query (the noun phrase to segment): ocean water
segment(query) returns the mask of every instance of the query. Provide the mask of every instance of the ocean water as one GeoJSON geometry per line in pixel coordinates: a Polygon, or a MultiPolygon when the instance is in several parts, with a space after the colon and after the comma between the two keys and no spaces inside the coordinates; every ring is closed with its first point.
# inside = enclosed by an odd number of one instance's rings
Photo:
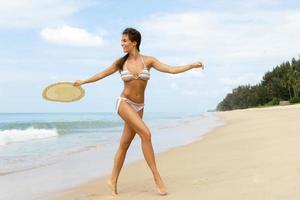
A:
{"type": "MultiPolygon", "coordinates": [[[[124,124],[123,120],[119,116],[113,113],[0,113],[0,199],[24,200],[39,199],[44,195],[73,186],[101,175],[108,174],[112,166],[113,158],[114,154],[118,147],[124,124]],[[18,187],[18,193],[14,192],[18,187]],[[44,187],[39,187],[41,183],[44,187]]],[[[222,124],[215,116],[209,113],[144,113],[144,120],[151,131],[152,135],[153,145],[156,153],[163,151],[176,146],[189,143],[200,137],[210,129],[222,124]]],[[[137,135],[133,141],[128,152],[125,164],[143,158],[140,145],[140,140],[137,135]]]]}
{"type": "Polygon", "coordinates": [[[86,150],[90,148],[97,148],[97,146],[109,144],[113,138],[122,128],[122,121],[113,114],[107,113],[27,113],[23,114],[19,113],[13,114],[0,114],[0,174],[6,174],[47,165],[53,163],[57,162],[70,154],[86,150]]]}

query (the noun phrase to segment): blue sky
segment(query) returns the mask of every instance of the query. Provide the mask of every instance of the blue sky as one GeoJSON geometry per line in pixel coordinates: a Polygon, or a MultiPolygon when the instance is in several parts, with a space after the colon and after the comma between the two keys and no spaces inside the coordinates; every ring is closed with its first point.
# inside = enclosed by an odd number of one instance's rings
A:
{"type": "Polygon", "coordinates": [[[113,112],[117,98],[122,91],[123,83],[118,73],[112,75],[94,83],[83,85],[86,92],[85,97],[79,101],[67,104],[45,101],[41,95],[43,90],[47,85],[60,81],[74,81],[78,79],[85,79],[103,70],[123,54],[120,44],[121,33],[124,28],[129,27],[137,28],[142,34],[141,54],[153,56],[162,62],[175,66],[191,63],[201,59],[205,64],[205,70],[195,69],[181,74],[173,75],[151,70],[151,77],[146,91],[145,112],[202,112],[213,108],[235,87],[242,84],[255,84],[260,81],[264,73],[282,62],[298,56],[300,51],[300,40],[299,36],[300,28],[300,1],[259,0],[247,1],[232,1],[220,0],[210,1],[184,0],[162,1],[127,1],[101,0],[97,1],[29,0],[13,0],[8,2],[0,1],[0,112],[113,112]]]}

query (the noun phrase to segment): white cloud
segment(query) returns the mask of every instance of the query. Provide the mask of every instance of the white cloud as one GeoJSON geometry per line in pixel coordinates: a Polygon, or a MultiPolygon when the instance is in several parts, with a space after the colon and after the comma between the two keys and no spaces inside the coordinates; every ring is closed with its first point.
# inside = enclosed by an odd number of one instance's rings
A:
{"type": "Polygon", "coordinates": [[[180,75],[183,75],[179,77],[175,77],[169,76],[167,80],[166,79],[166,83],[168,83],[168,88],[165,89],[170,89],[174,90],[176,94],[183,95],[194,96],[194,97],[198,96],[198,97],[203,95],[203,92],[207,91],[206,90],[207,84],[205,84],[205,77],[201,77],[204,75],[199,75],[194,71],[192,70],[180,75]]]}
{"type": "Polygon", "coordinates": [[[185,82],[184,81],[179,83],[177,82],[171,82],[169,86],[176,94],[176,96],[196,97],[214,97],[218,96],[220,91],[217,89],[212,88],[214,87],[208,87],[208,85],[207,84],[203,84],[203,82],[195,82],[197,81],[185,82]]]}
{"type": "Polygon", "coordinates": [[[63,27],[55,28],[46,28],[41,31],[41,37],[47,41],[59,44],[63,44],[75,46],[84,46],[88,47],[89,46],[94,47],[98,47],[103,45],[104,43],[104,39],[100,36],[94,35],[88,32],[84,29],[74,27],[66,26],[61,26],[63,27]]]}
{"type": "Polygon", "coordinates": [[[233,88],[239,86],[239,85],[252,84],[252,85],[257,83],[262,79],[256,74],[251,73],[247,74],[239,75],[228,77],[222,77],[221,76],[220,81],[226,88],[229,87],[233,88]]]}
{"type": "Polygon", "coordinates": [[[255,61],[265,59],[269,60],[293,56],[297,54],[300,50],[299,44],[300,40],[298,34],[300,31],[300,10],[272,11],[252,11],[250,12],[237,13],[223,12],[192,12],[170,13],[163,13],[154,15],[142,21],[140,25],[144,35],[147,50],[155,52],[158,49],[174,54],[174,58],[180,56],[186,59],[198,59],[197,55],[201,55],[207,59],[213,59],[217,62],[232,62],[236,63],[246,60],[244,59],[255,61]]]}
{"type": "Polygon", "coordinates": [[[65,22],[65,18],[73,14],[82,8],[91,4],[91,1],[87,0],[81,1],[47,0],[16,0],[8,1],[0,0],[0,29],[15,28],[24,28],[43,27],[45,26],[61,24],[65,22]]]}

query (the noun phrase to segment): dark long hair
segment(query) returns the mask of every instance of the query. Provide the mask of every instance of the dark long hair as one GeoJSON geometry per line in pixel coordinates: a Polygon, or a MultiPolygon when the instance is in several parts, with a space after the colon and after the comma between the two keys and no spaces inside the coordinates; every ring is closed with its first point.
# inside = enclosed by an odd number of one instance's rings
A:
{"type": "MultiPolygon", "coordinates": [[[[137,44],[136,46],[138,51],[140,51],[140,50],[139,46],[140,48],[141,39],[141,35],[139,31],[133,28],[125,28],[127,29],[123,30],[122,34],[124,35],[128,35],[129,40],[132,42],[137,42],[137,44]]],[[[119,59],[116,64],[119,70],[123,70],[123,66],[129,55],[129,53],[127,53],[127,54],[119,59]]]]}

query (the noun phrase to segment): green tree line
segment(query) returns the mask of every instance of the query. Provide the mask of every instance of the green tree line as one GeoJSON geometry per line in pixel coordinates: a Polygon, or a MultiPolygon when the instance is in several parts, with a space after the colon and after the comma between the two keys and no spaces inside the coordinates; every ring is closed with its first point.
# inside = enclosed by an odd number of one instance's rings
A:
{"type": "Polygon", "coordinates": [[[239,109],[243,109],[253,107],[279,104],[280,101],[288,101],[291,103],[296,103],[300,102],[299,94],[300,90],[300,55],[298,60],[294,58],[290,61],[284,62],[276,66],[272,70],[265,73],[260,83],[252,86],[250,84],[238,86],[239,87],[233,89],[231,93],[228,93],[224,99],[217,105],[217,110],[221,111],[239,109]]]}

